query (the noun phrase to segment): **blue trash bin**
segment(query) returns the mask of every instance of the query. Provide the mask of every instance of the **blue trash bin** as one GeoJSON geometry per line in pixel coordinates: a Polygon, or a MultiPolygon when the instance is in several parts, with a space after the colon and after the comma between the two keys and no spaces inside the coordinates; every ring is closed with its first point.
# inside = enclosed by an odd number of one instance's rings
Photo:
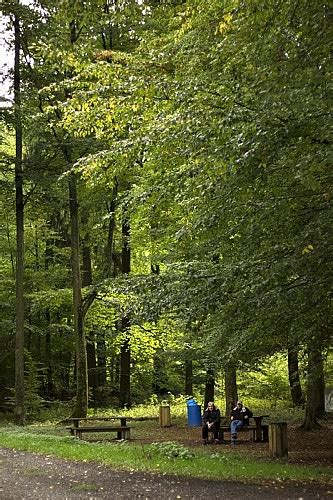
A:
{"type": "Polygon", "coordinates": [[[189,427],[201,427],[202,423],[201,410],[201,406],[197,404],[196,400],[192,398],[187,401],[187,407],[188,423],[189,427]]]}

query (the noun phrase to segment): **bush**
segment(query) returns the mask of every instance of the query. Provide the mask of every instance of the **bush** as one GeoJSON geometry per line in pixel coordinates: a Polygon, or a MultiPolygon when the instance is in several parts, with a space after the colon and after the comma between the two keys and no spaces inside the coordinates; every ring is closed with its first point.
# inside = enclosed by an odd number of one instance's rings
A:
{"type": "Polygon", "coordinates": [[[150,444],[150,449],[156,451],[160,454],[170,459],[180,458],[185,459],[192,459],[195,455],[187,448],[175,442],[169,442],[155,443],[157,442],[150,444]]]}

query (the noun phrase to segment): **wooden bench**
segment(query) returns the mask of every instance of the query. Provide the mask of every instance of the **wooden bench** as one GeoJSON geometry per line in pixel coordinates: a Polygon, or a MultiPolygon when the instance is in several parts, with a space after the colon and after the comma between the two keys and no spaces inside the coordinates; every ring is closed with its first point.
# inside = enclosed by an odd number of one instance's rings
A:
{"type": "Polygon", "coordinates": [[[126,425],[124,426],[88,426],[80,427],[74,426],[68,427],[72,436],[79,437],[77,438],[82,439],[82,434],[89,432],[117,432],[117,440],[126,440],[130,439],[130,431],[131,427],[126,425]]]}
{"type": "MultiPolygon", "coordinates": [[[[238,429],[237,432],[242,432],[249,431],[250,440],[256,442],[268,442],[268,428],[269,428],[268,424],[261,424],[260,429],[255,425],[249,425],[245,427],[238,429]]],[[[230,425],[221,425],[219,432],[219,440],[222,442],[224,439],[224,435],[226,432],[230,433],[230,425]]]]}

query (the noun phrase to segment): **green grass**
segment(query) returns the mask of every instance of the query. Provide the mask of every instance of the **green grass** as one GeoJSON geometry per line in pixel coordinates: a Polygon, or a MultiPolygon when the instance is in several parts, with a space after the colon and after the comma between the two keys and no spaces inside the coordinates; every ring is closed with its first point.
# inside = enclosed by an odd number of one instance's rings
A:
{"type": "Polygon", "coordinates": [[[262,459],[256,459],[237,452],[227,453],[207,447],[191,449],[194,457],[184,452],[177,456],[170,456],[170,443],[164,446],[138,445],[134,443],[86,442],[68,436],[64,436],[47,434],[47,429],[43,429],[42,433],[37,432],[36,428],[24,429],[13,426],[11,427],[0,428],[0,446],[20,450],[52,455],[65,459],[89,462],[96,462],[118,468],[134,471],[147,471],[211,479],[236,479],[240,481],[260,482],[266,480],[283,481],[287,480],[308,481],[315,481],[328,484],[332,479],[332,471],[327,467],[293,465],[282,461],[262,459]]]}

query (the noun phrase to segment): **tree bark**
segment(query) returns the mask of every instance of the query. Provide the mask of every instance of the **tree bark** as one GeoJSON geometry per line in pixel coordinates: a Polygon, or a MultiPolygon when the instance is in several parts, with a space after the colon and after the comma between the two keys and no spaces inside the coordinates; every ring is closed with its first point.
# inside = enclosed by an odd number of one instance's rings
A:
{"type": "MultiPolygon", "coordinates": [[[[16,325],[15,348],[15,420],[17,425],[25,425],[25,395],[24,372],[24,265],[24,209],[23,186],[23,175],[22,158],[23,154],[22,137],[21,105],[20,70],[20,23],[18,15],[14,15],[14,35],[15,39],[14,56],[14,99],[15,121],[16,148],[15,169],[16,213],[16,325]]],[[[19,6],[19,0],[15,3],[19,6]]]]}
{"type": "Polygon", "coordinates": [[[306,431],[310,431],[320,427],[317,419],[321,398],[318,394],[322,389],[322,354],[318,345],[312,344],[308,346],[308,364],[307,387],[307,397],[305,413],[305,418],[300,428],[306,431]]]}
{"type": "Polygon", "coordinates": [[[225,367],[225,383],[226,405],[226,416],[229,416],[238,399],[238,395],[236,379],[236,369],[234,365],[230,364],[229,366],[225,367]]]}
{"type": "Polygon", "coordinates": [[[292,402],[294,407],[302,406],[305,401],[304,399],[300,382],[298,362],[298,352],[296,348],[288,348],[288,365],[289,383],[291,392],[292,402]]]}

